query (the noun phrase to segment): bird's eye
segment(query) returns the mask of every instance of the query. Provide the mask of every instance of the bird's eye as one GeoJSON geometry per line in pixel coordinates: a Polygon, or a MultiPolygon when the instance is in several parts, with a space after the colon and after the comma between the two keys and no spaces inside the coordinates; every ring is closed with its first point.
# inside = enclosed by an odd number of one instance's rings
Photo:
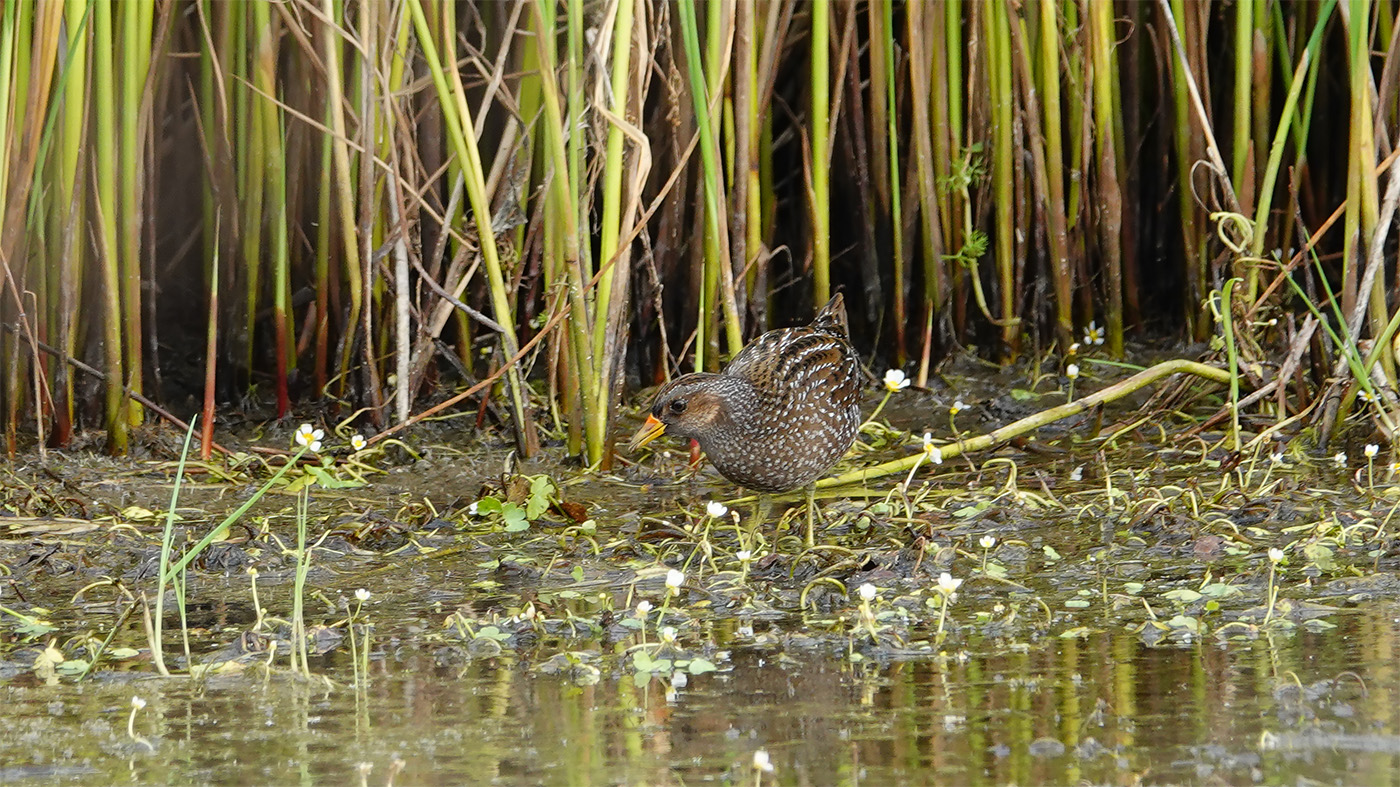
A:
{"type": "Polygon", "coordinates": [[[685,412],[687,404],[684,400],[680,400],[678,399],[671,402],[669,406],[670,411],[674,414],[681,414],[685,412]]]}

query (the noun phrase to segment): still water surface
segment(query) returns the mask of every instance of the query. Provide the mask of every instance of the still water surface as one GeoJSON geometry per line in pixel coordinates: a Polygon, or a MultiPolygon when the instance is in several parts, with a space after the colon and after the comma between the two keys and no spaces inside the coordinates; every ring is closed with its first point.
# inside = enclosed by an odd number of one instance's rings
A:
{"type": "Polygon", "coordinates": [[[1393,658],[1400,624],[1394,604],[1376,602],[1334,618],[1338,629],[1222,643],[1214,640],[1150,647],[1133,633],[1108,631],[1022,643],[970,637],[962,650],[924,660],[854,664],[825,652],[804,656],[766,646],[762,626],[748,645],[736,643],[722,669],[676,687],[657,679],[640,688],[630,673],[606,673],[592,686],[499,658],[445,666],[429,651],[386,643],[365,690],[355,691],[347,664],[324,660],[317,669],[342,684],[332,690],[277,674],[267,680],[257,671],[199,681],[112,677],[76,686],[6,685],[0,725],[0,784],[360,784],[362,762],[373,766],[362,783],[386,785],[396,757],[403,762],[392,783],[400,785],[647,785],[754,784],[753,753],[765,749],[776,768],[763,784],[824,785],[984,784],[1400,784],[1400,687],[1393,658]],[[150,748],[126,733],[133,695],[147,700],[132,727],[150,748]]]}

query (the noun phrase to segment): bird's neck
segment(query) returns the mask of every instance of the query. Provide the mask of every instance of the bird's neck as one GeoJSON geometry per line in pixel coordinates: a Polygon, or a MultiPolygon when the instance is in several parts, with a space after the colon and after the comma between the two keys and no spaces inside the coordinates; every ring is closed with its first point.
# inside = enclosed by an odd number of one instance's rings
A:
{"type": "Polygon", "coordinates": [[[708,454],[755,439],[758,426],[757,421],[751,414],[760,412],[761,398],[755,386],[747,380],[735,376],[719,375],[713,382],[723,404],[705,438],[700,440],[702,449],[708,454]]]}

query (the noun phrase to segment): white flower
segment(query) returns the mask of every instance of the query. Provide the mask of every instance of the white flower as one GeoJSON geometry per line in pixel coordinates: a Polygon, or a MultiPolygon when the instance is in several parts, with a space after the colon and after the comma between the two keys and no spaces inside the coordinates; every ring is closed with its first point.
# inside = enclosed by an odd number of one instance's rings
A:
{"type": "Polygon", "coordinates": [[[940,448],[933,444],[931,433],[926,432],[923,436],[923,450],[931,462],[935,464],[942,464],[943,460],[943,456],[940,448]]]}
{"type": "Polygon", "coordinates": [[[1367,444],[1364,449],[1365,456],[1369,459],[1373,458],[1378,454],[1379,446],[1376,444],[1367,444]]]}
{"type": "Polygon", "coordinates": [[[752,559],[752,554],[750,550],[741,550],[736,553],[736,557],[739,561],[743,562],[747,562],[752,559]]]}
{"type": "Polygon", "coordinates": [[[1080,343],[1074,341],[1069,347],[1066,354],[1070,356],[1077,354],[1080,349],[1080,343]]]}
{"type": "Polygon", "coordinates": [[[146,707],[147,703],[144,699],[138,696],[132,696],[131,701],[131,705],[133,708],[138,710],[146,707]]]}
{"type": "Polygon", "coordinates": [[[1278,547],[1269,548],[1268,555],[1271,562],[1276,564],[1280,562],[1284,559],[1284,551],[1278,547]]]}
{"type": "Polygon", "coordinates": [[[1080,465],[1073,469],[1068,477],[1072,481],[1081,481],[1083,477],[1084,466],[1080,465]]]}
{"type": "Polygon", "coordinates": [[[360,588],[355,591],[355,598],[362,603],[368,601],[371,596],[371,592],[364,588],[360,588]]]}
{"type": "Polygon", "coordinates": [[[858,593],[863,601],[868,602],[874,600],[877,594],[877,588],[872,584],[868,582],[862,584],[858,589],[858,593]]]}
{"type": "Polygon", "coordinates": [[[652,604],[646,600],[642,600],[637,604],[636,609],[637,616],[644,619],[652,609],[652,604]]]}
{"type": "Polygon", "coordinates": [[[1071,363],[1066,368],[1066,375],[1071,381],[1077,378],[1080,370],[1078,364],[1071,363]]]}
{"type": "Polygon", "coordinates": [[[669,644],[676,642],[677,631],[674,627],[666,626],[661,629],[659,633],[662,643],[669,644]]]}
{"type": "Polygon", "coordinates": [[[319,451],[321,443],[320,442],[324,435],[323,430],[314,428],[308,423],[304,423],[298,429],[295,436],[295,440],[298,445],[308,446],[313,453],[319,451]]]}
{"type": "Polygon", "coordinates": [[[1105,334],[1104,330],[1096,325],[1096,321],[1091,321],[1085,330],[1084,341],[1085,345],[1102,345],[1104,342],[1105,334]]]}
{"type": "Polygon", "coordinates": [[[909,387],[911,382],[902,370],[896,369],[888,369],[884,376],[884,385],[891,393],[899,391],[909,387]]]}
{"type": "Polygon", "coordinates": [[[467,511],[470,516],[476,516],[478,512],[478,502],[472,502],[468,507],[467,511]]]}
{"type": "Polygon", "coordinates": [[[367,446],[367,440],[360,434],[354,434],[350,440],[350,444],[353,450],[358,451],[362,450],[367,446]]]}
{"type": "Polygon", "coordinates": [[[685,580],[685,573],[675,569],[670,569],[667,573],[665,583],[669,593],[678,593],[685,580]]]}
{"type": "Polygon", "coordinates": [[[952,406],[950,408],[950,414],[954,415],[958,414],[961,410],[966,409],[965,403],[960,399],[956,399],[952,406]]]}
{"type": "Polygon", "coordinates": [[[723,504],[717,501],[710,501],[706,507],[706,511],[709,516],[715,518],[723,517],[727,514],[729,509],[723,504]]]}
{"type": "Polygon", "coordinates": [[[990,549],[996,544],[996,539],[990,535],[984,535],[979,540],[979,544],[985,551],[990,549]]]}
{"type": "Polygon", "coordinates": [[[951,596],[960,586],[964,580],[954,578],[947,572],[942,572],[939,577],[937,587],[938,591],[946,596],[951,596]]]}
{"type": "Polygon", "coordinates": [[[1347,463],[1347,458],[1345,452],[1339,452],[1333,456],[1333,460],[1336,465],[1340,467],[1345,467],[1347,463]]]}
{"type": "Polygon", "coordinates": [[[752,766],[755,771],[772,773],[775,769],[768,754],[763,748],[755,751],[753,755],[752,766]]]}
{"type": "Polygon", "coordinates": [[[1284,453],[1282,449],[1278,451],[1269,455],[1269,457],[1271,462],[1275,464],[1283,464],[1284,460],[1284,453]]]}
{"type": "Polygon", "coordinates": [[[1376,396],[1367,390],[1363,389],[1358,392],[1358,397],[1364,402],[1370,404],[1376,401],[1376,396]]]}

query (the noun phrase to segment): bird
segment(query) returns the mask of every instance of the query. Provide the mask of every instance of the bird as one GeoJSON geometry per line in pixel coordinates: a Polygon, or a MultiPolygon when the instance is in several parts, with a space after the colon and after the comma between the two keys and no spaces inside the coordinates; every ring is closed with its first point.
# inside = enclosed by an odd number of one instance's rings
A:
{"type": "Polygon", "coordinates": [[[816,481],[843,457],[854,441],[860,425],[861,365],[850,340],[843,297],[837,292],[808,325],[768,331],[744,347],[721,373],[688,373],[669,382],[657,392],[644,425],[632,436],[628,449],[633,452],[664,434],[695,440],[719,473],[735,484],[759,492],[758,519],[766,509],[766,493],[782,493],[806,486],[808,507],[807,545],[813,545],[813,509],[816,481]]]}

